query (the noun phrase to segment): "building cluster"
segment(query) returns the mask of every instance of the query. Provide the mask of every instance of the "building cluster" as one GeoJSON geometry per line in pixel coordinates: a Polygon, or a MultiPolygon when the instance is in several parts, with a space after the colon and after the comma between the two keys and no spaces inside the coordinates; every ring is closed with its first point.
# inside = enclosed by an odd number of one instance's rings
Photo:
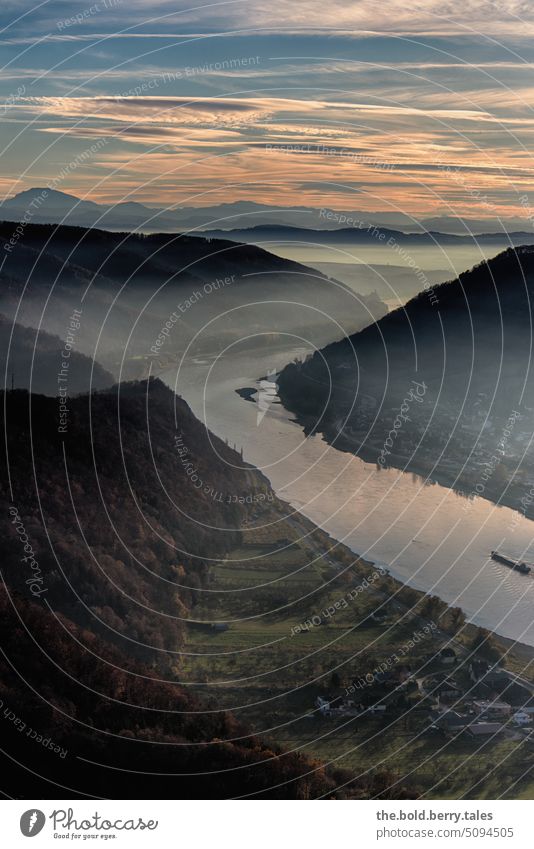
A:
{"type": "Polygon", "coordinates": [[[389,719],[391,714],[397,716],[410,709],[419,717],[424,716],[428,731],[453,738],[464,734],[472,738],[484,738],[497,737],[509,732],[513,734],[524,733],[534,740],[534,733],[530,734],[530,728],[534,729],[534,687],[525,681],[519,680],[505,670],[478,657],[467,664],[459,664],[456,651],[448,645],[428,662],[435,668],[428,674],[412,671],[409,666],[403,665],[377,674],[360,677],[358,687],[345,688],[345,694],[325,693],[316,697],[313,712],[308,716],[317,716],[324,720],[347,717],[356,718],[383,717],[389,719]]]}
{"type": "Polygon", "coordinates": [[[468,667],[468,678],[463,685],[455,677],[448,675],[433,688],[433,680],[425,679],[425,687],[436,695],[436,705],[430,716],[434,726],[450,737],[465,733],[472,737],[492,737],[514,729],[529,728],[534,722],[534,700],[531,689],[526,684],[520,683],[498,666],[493,666],[480,659],[474,659],[468,667]]]}

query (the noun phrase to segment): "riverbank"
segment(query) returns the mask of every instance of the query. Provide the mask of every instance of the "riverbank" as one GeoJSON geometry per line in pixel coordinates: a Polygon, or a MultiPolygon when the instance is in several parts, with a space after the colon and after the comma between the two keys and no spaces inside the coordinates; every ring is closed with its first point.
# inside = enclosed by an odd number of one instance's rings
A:
{"type": "MultiPolygon", "coordinates": [[[[378,471],[390,468],[416,475],[424,481],[429,481],[452,490],[461,497],[471,501],[481,498],[497,506],[505,506],[518,513],[518,521],[521,516],[534,521],[534,491],[531,483],[527,483],[528,470],[521,468],[521,480],[514,479],[513,475],[518,473],[519,469],[509,469],[510,476],[503,489],[502,474],[497,483],[490,477],[480,486],[480,470],[467,469],[460,456],[455,462],[450,458],[436,462],[435,455],[426,455],[420,450],[401,452],[393,450],[388,451],[387,462],[380,463],[382,444],[370,441],[366,432],[355,435],[337,431],[332,425],[325,423],[321,432],[327,442],[338,450],[357,456],[365,462],[375,464],[378,471]]],[[[295,422],[299,424],[307,434],[315,432],[317,421],[315,417],[301,413],[286,395],[281,395],[282,404],[294,415],[295,422]]]]}
{"type": "MultiPolygon", "coordinates": [[[[247,529],[246,544],[209,569],[209,597],[193,611],[194,618],[207,624],[190,628],[179,678],[200,695],[208,693],[215,704],[232,711],[263,739],[348,770],[353,776],[383,783],[384,789],[400,784],[409,795],[436,798],[495,798],[499,783],[492,766],[504,761],[511,786],[528,797],[534,796],[534,784],[524,777],[525,759],[531,756],[517,738],[512,722],[494,740],[473,740],[466,735],[450,740],[436,733],[434,713],[439,707],[439,681],[454,677],[460,689],[448,706],[462,712],[488,685],[469,676],[474,663],[499,667],[525,679],[534,690],[534,648],[501,638],[465,621],[462,612],[393,578],[381,566],[357,555],[279,499],[261,509],[261,530],[247,529]],[[435,676],[436,684],[424,692],[417,682],[435,676]],[[342,705],[325,714],[318,701],[342,705]],[[225,623],[223,628],[212,628],[213,622],[225,623]]],[[[512,692],[512,679],[506,679],[499,699],[518,698],[512,692]]]]}

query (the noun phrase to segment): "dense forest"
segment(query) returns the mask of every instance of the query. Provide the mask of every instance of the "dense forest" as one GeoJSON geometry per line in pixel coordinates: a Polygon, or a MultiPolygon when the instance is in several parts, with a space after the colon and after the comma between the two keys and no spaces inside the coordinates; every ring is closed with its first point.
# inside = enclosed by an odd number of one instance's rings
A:
{"type": "MultiPolygon", "coordinates": [[[[313,798],[337,793],[336,785],[350,782],[338,795],[351,798],[362,793],[356,782],[351,786],[349,774],[335,770],[329,774],[317,763],[298,753],[284,753],[266,746],[211,700],[202,705],[181,686],[158,678],[151,669],[127,659],[125,655],[64,617],[2,588],[0,595],[2,654],[0,661],[0,758],[4,774],[9,774],[11,795],[22,798],[227,798],[258,795],[268,798],[313,798]]],[[[385,774],[374,779],[377,793],[388,786],[391,777],[385,774]]]]}
{"type": "Polygon", "coordinates": [[[33,546],[47,589],[47,601],[79,624],[95,628],[130,652],[134,651],[157,665],[176,661],[171,651],[180,649],[183,616],[195,605],[197,589],[203,585],[210,558],[220,558],[239,541],[239,528],[251,505],[222,502],[190,481],[184,462],[215,492],[266,493],[270,485],[260,473],[251,470],[231,448],[205,431],[185,403],[158,380],[143,383],[127,384],[70,400],[66,432],[58,432],[58,400],[17,390],[4,394],[7,460],[3,458],[2,514],[4,526],[4,573],[10,585],[22,589],[28,576],[20,567],[20,543],[10,524],[9,505],[14,504],[33,546]]]}
{"type": "Polygon", "coordinates": [[[5,539],[0,600],[2,654],[0,681],[0,730],[3,767],[10,773],[10,792],[28,798],[54,798],[58,795],[135,798],[214,798],[256,795],[284,798],[354,797],[393,792],[401,798],[405,793],[384,769],[356,782],[343,770],[326,770],[301,753],[276,750],[251,734],[207,692],[202,702],[180,683],[180,655],[186,619],[194,617],[198,591],[206,582],[210,558],[220,558],[240,541],[240,527],[267,496],[274,499],[266,478],[241,460],[239,454],[201,427],[185,403],[158,380],[122,385],[71,400],[67,433],[58,433],[57,400],[17,390],[4,393],[2,408],[8,435],[2,466],[2,534],[5,539]],[[210,489],[196,487],[183,468],[185,459],[210,489]],[[237,503],[213,497],[213,490],[237,494],[237,503]],[[246,496],[252,492],[257,496],[252,505],[246,496]]]}
{"type": "MultiPolygon", "coordinates": [[[[60,384],[58,377],[61,371],[61,363],[66,360],[62,353],[65,349],[65,340],[32,327],[25,327],[8,319],[0,313],[0,366],[2,381],[6,388],[10,388],[12,383],[18,389],[22,388],[47,395],[57,395],[60,384]]],[[[67,355],[68,363],[64,373],[68,375],[68,388],[71,395],[109,387],[115,383],[113,376],[97,362],[73,349],[69,341],[67,355]]]]}
{"type": "Polygon", "coordinates": [[[432,292],[422,291],[404,306],[390,313],[358,333],[325,347],[302,364],[291,364],[280,374],[280,385],[285,397],[308,399],[310,407],[318,410],[327,397],[330,381],[334,395],[331,404],[354,397],[356,391],[374,393],[376,397],[401,398],[411,377],[423,379],[433,389],[461,398],[468,391],[487,391],[494,387],[500,391],[499,402],[505,392],[511,394],[507,380],[513,377],[515,386],[520,392],[524,380],[529,378],[529,340],[532,329],[532,297],[534,290],[534,246],[508,250],[464,273],[455,281],[439,285],[432,292]]]}

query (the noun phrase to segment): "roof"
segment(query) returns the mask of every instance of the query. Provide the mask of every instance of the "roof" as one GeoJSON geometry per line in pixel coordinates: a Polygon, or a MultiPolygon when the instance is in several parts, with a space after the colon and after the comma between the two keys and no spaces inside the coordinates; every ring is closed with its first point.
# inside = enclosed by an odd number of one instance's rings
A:
{"type": "Polygon", "coordinates": [[[501,723],[493,722],[481,722],[472,724],[468,727],[468,731],[473,734],[477,735],[484,734],[493,734],[498,733],[503,730],[503,726],[501,723]]]}
{"type": "Polygon", "coordinates": [[[506,674],[499,670],[490,670],[484,677],[488,683],[504,683],[508,684],[510,680],[506,674]]]}
{"type": "Polygon", "coordinates": [[[440,655],[445,656],[456,656],[456,654],[455,650],[450,647],[445,647],[440,651],[440,655]]]}
{"type": "Polygon", "coordinates": [[[440,724],[445,725],[448,727],[465,727],[469,722],[468,717],[462,715],[455,711],[451,710],[443,713],[437,718],[436,722],[440,724]]]}
{"type": "Polygon", "coordinates": [[[511,705],[505,702],[497,700],[474,700],[473,704],[481,708],[502,709],[511,710],[511,705]]]}
{"type": "Polygon", "coordinates": [[[453,679],[447,678],[441,682],[441,684],[437,687],[438,691],[449,690],[456,690],[460,691],[460,686],[459,688],[458,682],[453,679]]]}

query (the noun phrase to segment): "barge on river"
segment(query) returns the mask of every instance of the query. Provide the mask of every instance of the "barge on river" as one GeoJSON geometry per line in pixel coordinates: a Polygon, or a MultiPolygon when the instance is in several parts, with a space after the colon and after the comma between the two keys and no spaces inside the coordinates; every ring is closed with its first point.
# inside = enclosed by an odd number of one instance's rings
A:
{"type": "Polygon", "coordinates": [[[495,561],[502,564],[507,566],[515,571],[525,575],[530,574],[532,570],[530,566],[529,566],[523,562],[515,561],[503,555],[496,551],[491,551],[491,558],[495,561]]]}

